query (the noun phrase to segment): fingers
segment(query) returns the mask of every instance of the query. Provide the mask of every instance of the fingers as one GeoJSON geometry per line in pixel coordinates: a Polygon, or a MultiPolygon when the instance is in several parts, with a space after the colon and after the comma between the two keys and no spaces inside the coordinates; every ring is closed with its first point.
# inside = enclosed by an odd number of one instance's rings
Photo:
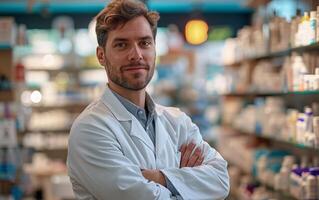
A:
{"type": "Polygon", "coordinates": [[[196,147],[196,144],[192,143],[188,143],[190,144],[183,144],[180,149],[181,155],[180,167],[192,167],[199,166],[203,163],[204,159],[200,147],[197,147],[194,152],[194,148],[196,147]]]}
{"type": "Polygon", "coordinates": [[[182,144],[180,150],[181,154],[183,155],[185,153],[187,145],[186,144],[182,144]]]}
{"type": "Polygon", "coordinates": [[[193,143],[191,143],[187,145],[186,146],[184,153],[182,153],[181,160],[181,167],[186,167],[189,159],[192,152],[195,147],[195,144],[193,143]]]}
{"type": "Polygon", "coordinates": [[[195,166],[193,167],[202,165],[203,161],[204,161],[204,157],[202,156],[200,156],[197,160],[194,165],[195,166]]]}
{"type": "Polygon", "coordinates": [[[186,166],[191,167],[193,167],[197,161],[201,156],[201,149],[198,147],[197,147],[194,152],[190,157],[186,165],[186,166]]]}

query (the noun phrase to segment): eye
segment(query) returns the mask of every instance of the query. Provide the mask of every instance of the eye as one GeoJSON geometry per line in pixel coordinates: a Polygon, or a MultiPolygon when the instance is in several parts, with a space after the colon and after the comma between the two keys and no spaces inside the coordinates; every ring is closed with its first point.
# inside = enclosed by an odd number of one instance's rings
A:
{"type": "Polygon", "coordinates": [[[152,45],[152,41],[150,40],[143,40],[140,42],[140,46],[144,48],[147,48],[151,46],[152,45]]]}
{"type": "Polygon", "coordinates": [[[128,45],[124,42],[117,42],[119,43],[115,43],[113,46],[114,48],[121,49],[125,49],[127,46],[128,45]]]}

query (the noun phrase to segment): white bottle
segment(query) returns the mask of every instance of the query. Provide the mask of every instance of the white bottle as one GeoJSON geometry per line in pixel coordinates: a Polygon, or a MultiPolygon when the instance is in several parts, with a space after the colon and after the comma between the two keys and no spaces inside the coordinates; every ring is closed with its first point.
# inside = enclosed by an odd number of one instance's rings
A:
{"type": "Polygon", "coordinates": [[[316,33],[317,35],[316,31],[317,25],[316,13],[317,15],[316,11],[311,11],[310,13],[309,28],[309,44],[312,44],[316,43],[316,33]]]}
{"type": "Polygon", "coordinates": [[[315,176],[308,174],[310,175],[307,175],[305,182],[306,183],[305,186],[305,199],[317,199],[317,181],[315,176]]]}
{"type": "MultiPolygon", "coordinates": [[[[313,89],[315,90],[319,90],[319,67],[315,68],[315,73],[314,78],[313,89]]],[[[317,33],[319,33],[318,31],[317,33]]]]}
{"type": "Polygon", "coordinates": [[[307,106],[306,106],[304,110],[305,114],[305,115],[306,131],[309,132],[313,132],[313,112],[311,108],[307,106]]]}
{"type": "Polygon", "coordinates": [[[298,144],[304,144],[305,140],[305,132],[306,126],[305,119],[305,115],[304,113],[300,113],[298,119],[296,126],[297,132],[297,136],[296,140],[298,144]]]}
{"type": "Polygon", "coordinates": [[[294,56],[293,59],[292,69],[293,73],[292,71],[293,78],[292,76],[293,82],[293,91],[300,91],[302,87],[303,83],[303,76],[305,73],[306,75],[308,71],[306,65],[305,65],[301,56],[294,56]]]}
{"type": "Polygon", "coordinates": [[[310,36],[309,38],[310,28],[310,21],[309,14],[308,12],[304,12],[304,16],[302,18],[301,23],[298,28],[298,30],[300,33],[300,35],[301,45],[306,46],[304,45],[308,45],[310,40],[309,41],[310,36]]]}

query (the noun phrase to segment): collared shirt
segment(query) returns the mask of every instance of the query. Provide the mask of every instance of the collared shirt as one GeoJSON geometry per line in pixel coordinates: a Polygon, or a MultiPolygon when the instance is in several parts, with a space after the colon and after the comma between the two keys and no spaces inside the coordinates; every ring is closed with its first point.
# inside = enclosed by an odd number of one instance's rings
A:
{"type": "MultiPolygon", "coordinates": [[[[112,90],[111,90],[113,93],[128,111],[140,122],[144,129],[152,140],[154,147],[155,145],[155,120],[154,120],[156,112],[155,111],[155,104],[151,97],[146,93],[146,97],[145,101],[146,105],[146,109],[144,109],[134,104],[114,91],[112,90]]],[[[177,199],[182,199],[179,193],[167,177],[165,175],[165,179],[167,187],[167,188],[171,193],[177,197],[177,199]]]]}
{"type": "Polygon", "coordinates": [[[155,146],[155,122],[154,118],[156,113],[155,110],[155,106],[154,102],[148,94],[146,94],[146,109],[144,109],[134,104],[125,98],[113,91],[112,90],[113,93],[130,113],[134,115],[134,116],[140,123],[149,136],[152,141],[154,146],[155,146]]]}

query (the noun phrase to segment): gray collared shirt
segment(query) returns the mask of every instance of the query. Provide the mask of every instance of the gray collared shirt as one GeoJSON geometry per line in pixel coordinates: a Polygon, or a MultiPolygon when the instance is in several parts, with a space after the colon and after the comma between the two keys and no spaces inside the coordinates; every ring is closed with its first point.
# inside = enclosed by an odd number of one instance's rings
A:
{"type": "Polygon", "coordinates": [[[155,110],[155,104],[154,102],[148,94],[146,94],[146,109],[140,107],[134,104],[125,98],[116,93],[117,92],[112,91],[113,93],[130,113],[134,115],[134,116],[140,123],[149,136],[152,141],[154,146],[155,146],[155,122],[154,118],[156,113],[155,110]]]}

